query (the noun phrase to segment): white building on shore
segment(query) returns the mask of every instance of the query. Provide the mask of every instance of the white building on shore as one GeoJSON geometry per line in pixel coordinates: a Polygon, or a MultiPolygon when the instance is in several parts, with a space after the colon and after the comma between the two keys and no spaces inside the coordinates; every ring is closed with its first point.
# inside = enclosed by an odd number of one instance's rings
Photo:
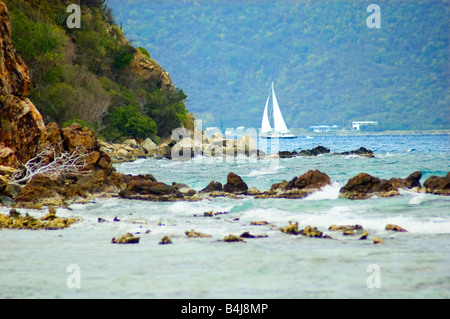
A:
{"type": "Polygon", "coordinates": [[[355,130],[359,131],[360,130],[362,126],[372,125],[376,125],[379,123],[376,121],[355,121],[353,122],[352,123],[352,129],[355,130]]]}

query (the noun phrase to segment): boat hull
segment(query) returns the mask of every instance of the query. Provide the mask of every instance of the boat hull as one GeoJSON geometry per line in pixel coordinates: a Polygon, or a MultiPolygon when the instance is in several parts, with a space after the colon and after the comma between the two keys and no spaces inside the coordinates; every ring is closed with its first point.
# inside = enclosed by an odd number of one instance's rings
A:
{"type": "Polygon", "coordinates": [[[297,138],[297,136],[292,134],[283,134],[279,135],[260,135],[261,138],[270,139],[292,139],[297,138]]]}

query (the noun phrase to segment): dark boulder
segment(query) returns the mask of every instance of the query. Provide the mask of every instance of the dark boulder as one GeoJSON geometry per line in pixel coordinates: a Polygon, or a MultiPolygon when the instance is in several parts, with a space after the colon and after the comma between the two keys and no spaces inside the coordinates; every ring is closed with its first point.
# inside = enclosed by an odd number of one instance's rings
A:
{"type": "Polygon", "coordinates": [[[405,179],[399,178],[392,178],[390,179],[390,183],[399,188],[404,188],[408,189],[417,188],[421,188],[421,185],[420,180],[422,176],[421,172],[419,171],[415,171],[406,178],[405,179]]]}
{"type": "Polygon", "coordinates": [[[372,150],[367,149],[363,147],[360,147],[359,149],[351,151],[343,152],[339,154],[342,155],[356,155],[366,157],[375,157],[372,150]]]}
{"type": "Polygon", "coordinates": [[[227,177],[227,182],[224,186],[223,188],[224,192],[233,193],[242,193],[247,192],[248,188],[247,184],[243,181],[241,177],[236,174],[232,172],[230,172],[227,177]]]}
{"type": "Polygon", "coordinates": [[[328,175],[317,170],[310,170],[299,177],[295,177],[287,184],[286,189],[290,190],[291,189],[319,189],[322,187],[330,184],[330,179],[328,175]]]}
{"type": "Polygon", "coordinates": [[[119,193],[119,196],[123,198],[135,198],[146,199],[141,195],[150,195],[150,198],[152,198],[163,195],[179,198],[183,196],[176,187],[159,182],[156,181],[151,178],[145,178],[142,176],[134,176],[128,184],[127,182],[127,187],[119,193]]]}
{"type": "Polygon", "coordinates": [[[323,146],[318,146],[312,149],[302,150],[300,152],[294,151],[279,151],[277,155],[281,158],[290,158],[298,156],[316,156],[322,154],[326,154],[331,153],[329,149],[323,146]]]}
{"type": "Polygon", "coordinates": [[[450,194],[450,171],[446,176],[442,177],[438,176],[432,176],[427,179],[424,184],[424,189],[426,193],[429,193],[439,195],[444,195],[449,196],[450,194]]]}
{"type": "Polygon", "coordinates": [[[314,148],[309,150],[303,150],[299,152],[299,155],[304,156],[315,156],[323,154],[329,154],[331,150],[323,146],[318,146],[314,148]]]}
{"type": "Polygon", "coordinates": [[[387,197],[399,195],[398,188],[391,183],[390,181],[378,178],[365,173],[361,173],[356,176],[350,179],[345,186],[341,188],[340,192],[340,196],[345,198],[354,199],[366,199],[374,195],[377,195],[383,197],[387,197]]]}
{"type": "Polygon", "coordinates": [[[217,182],[211,181],[205,188],[200,191],[200,193],[207,193],[216,192],[214,191],[222,192],[223,190],[222,184],[219,182],[217,182]]]}

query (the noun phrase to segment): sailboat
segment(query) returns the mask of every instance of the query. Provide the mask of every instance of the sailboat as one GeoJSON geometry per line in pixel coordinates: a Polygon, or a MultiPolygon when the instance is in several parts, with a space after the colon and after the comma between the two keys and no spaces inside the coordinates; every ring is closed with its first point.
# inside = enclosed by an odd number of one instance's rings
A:
{"type": "Polygon", "coordinates": [[[287,139],[292,138],[296,138],[296,136],[290,133],[286,125],[284,120],[275,94],[273,81],[272,83],[272,87],[266,102],[264,111],[260,133],[260,136],[264,138],[282,138],[287,139]],[[269,120],[268,111],[269,101],[272,94],[272,102],[273,106],[272,111],[274,123],[274,127],[273,130],[269,120]]]}

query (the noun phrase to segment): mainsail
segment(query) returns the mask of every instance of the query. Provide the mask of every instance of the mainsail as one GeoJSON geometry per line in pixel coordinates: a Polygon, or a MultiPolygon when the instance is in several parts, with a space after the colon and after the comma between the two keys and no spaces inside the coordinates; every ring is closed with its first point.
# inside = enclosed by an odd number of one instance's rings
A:
{"type": "Polygon", "coordinates": [[[273,106],[274,126],[274,130],[275,132],[286,133],[288,132],[288,130],[280,110],[275,93],[273,84],[272,82],[272,86],[273,106]]]}
{"type": "Polygon", "coordinates": [[[286,125],[281,112],[275,93],[274,89],[274,85],[272,82],[271,92],[270,92],[265,105],[261,127],[261,136],[265,138],[295,138],[296,136],[290,133],[286,125]],[[271,114],[273,115],[274,124],[274,128],[273,130],[269,120],[269,102],[272,95],[272,103],[273,105],[271,114]]]}

